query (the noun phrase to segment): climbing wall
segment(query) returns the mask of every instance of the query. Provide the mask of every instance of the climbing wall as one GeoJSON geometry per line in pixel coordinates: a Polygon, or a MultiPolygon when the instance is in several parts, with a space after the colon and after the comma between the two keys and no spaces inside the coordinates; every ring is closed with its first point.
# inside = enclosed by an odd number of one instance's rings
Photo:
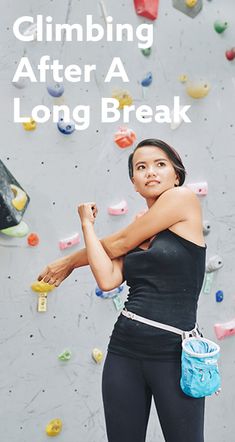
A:
{"type": "MultiPolygon", "coordinates": [[[[187,1],[180,0],[152,2],[124,0],[119,1],[71,0],[64,1],[2,0],[1,53],[0,85],[1,91],[0,206],[1,348],[1,405],[0,417],[1,439],[12,442],[46,442],[54,432],[61,442],[106,442],[101,393],[101,373],[110,334],[128,293],[128,288],[125,284],[109,294],[100,291],[88,266],[78,269],[58,288],[50,292],[35,283],[38,275],[46,264],[85,246],[76,206],[84,202],[95,201],[99,210],[95,225],[97,235],[101,238],[128,225],[138,213],[146,208],[145,201],[136,194],[128,177],[127,159],[135,144],[142,139],[153,137],[162,139],[175,147],[181,155],[187,170],[186,182],[197,194],[203,209],[205,240],[207,244],[207,270],[199,304],[199,322],[206,336],[221,345],[222,392],[207,399],[205,437],[206,442],[233,442],[235,431],[233,405],[235,397],[234,365],[235,361],[235,292],[233,280],[234,264],[234,149],[235,131],[234,122],[235,92],[235,0],[187,1]],[[35,22],[37,14],[43,16],[45,29],[46,17],[53,17],[47,23],[81,23],[85,30],[87,15],[92,15],[93,22],[106,28],[108,15],[113,17],[113,23],[130,23],[134,31],[133,41],[128,41],[126,33],[121,41],[103,39],[95,42],[67,41],[64,36],[60,41],[37,41],[35,22]],[[39,82],[38,64],[44,55],[57,60],[65,67],[72,64],[81,67],[81,80],[76,82],[68,81],[55,85],[49,75],[46,82],[39,82]],[[80,108],[80,122],[61,118],[54,122],[49,118],[55,105],[64,105],[72,110],[78,105],[90,107],[89,119],[80,108]],[[102,120],[101,103],[103,97],[119,99],[120,119],[107,123],[102,120]],[[40,112],[48,117],[44,123],[32,121],[21,123],[14,122],[14,97],[19,99],[21,116],[30,117],[34,106],[44,106],[40,112]],[[135,30],[143,23],[152,24],[153,40],[151,47],[139,48],[135,30]],[[29,78],[11,82],[22,58],[26,56],[37,79],[33,82],[29,78]],[[114,57],[121,59],[129,81],[116,77],[104,82],[114,57]],[[33,17],[34,22],[23,23],[20,28],[24,36],[34,36],[31,42],[20,41],[13,33],[13,23],[21,16],[33,17]],[[192,122],[171,119],[175,99],[181,107],[190,106],[186,114],[192,122]],[[123,105],[148,106],[137,113],[132,112],[128,123],[123,123],[123,105]],[[84,65],[97,65],[87,82],[84,77],[84,65]],[[53,428],[46,427],[53,419],[57,419],[53,428]]],[[[148,427],[147,442],[163,441],[156,412],[153,406],[148,427]]]]}

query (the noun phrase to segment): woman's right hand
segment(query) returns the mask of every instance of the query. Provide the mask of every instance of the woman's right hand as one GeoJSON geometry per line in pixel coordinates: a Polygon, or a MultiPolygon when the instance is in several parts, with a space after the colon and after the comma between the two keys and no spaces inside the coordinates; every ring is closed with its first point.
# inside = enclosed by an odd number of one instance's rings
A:
{"type": "Polygon", "coordinates": [[[65,256],[51,263],[45,267],[38,277],[38,281],[43,281],[52,285],[55,285],[55,287],[58,287],[61,283],[64,280],[70,275],[73,270],[73,266],[71,265],[71,261],[69,258],[69,256],[65,256]]]}

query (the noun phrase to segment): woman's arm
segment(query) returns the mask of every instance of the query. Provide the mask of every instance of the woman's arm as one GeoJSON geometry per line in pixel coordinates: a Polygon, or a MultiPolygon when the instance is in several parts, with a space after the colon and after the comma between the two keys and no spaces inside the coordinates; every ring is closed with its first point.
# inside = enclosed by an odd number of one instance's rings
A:
{"type": "Polygon", "coordinates": [[[95,233],[93,224],[85,222],[82,226],[88,261],[92,272],[100,289],[106,291],[111,290],[121,284],[124,280],[122,270],[123,258],[117,258],[112,261],[106,253],[99,240],[95,233]]]}
{"type": "MultiPolygon", "coordinates": [[[[191,207],[199,203],[197,197],[190,189],[183,187],[177,187],[165,191],[154,203],[145,214],[138,218],[126,227],[111,235],[99,240],[108,256],[112,259],[125,255],[129,251],[154,235],[181,221],[189,219],[191,207]]],[[[82,249],[56,261],[48,265],[39,276],[38,279],[59,286],[62,281],[71,273],[73,269],[84,266],[89,264],[86,247],[82,249]]]]}

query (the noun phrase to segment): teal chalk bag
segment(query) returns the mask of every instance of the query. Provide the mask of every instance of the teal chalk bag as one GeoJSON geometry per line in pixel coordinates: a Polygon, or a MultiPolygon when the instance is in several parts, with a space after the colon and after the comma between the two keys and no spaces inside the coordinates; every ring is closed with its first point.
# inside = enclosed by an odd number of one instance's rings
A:
{"type": "Polygon", "coordinates": [[[218,359],[220,355],[220,347],[214,342],[202,337],[189,337],[182,341],[181,372],[180,386],[184,393],[195,398],[200,398],[205,396],[209,396],[220,391],[221,387],[221,380],[218,365],[218,359]]]}
{"type": "Polygon", "coordinates": [[[198,329],[197,325],[190,331],[184,331],[175,327],[148,319],[129,311],[125,308],[121,313],[129,319],[138,321],[151,326],[172,332],[181,335],[182,339],[181,371],[180,386],[183,392],[187,395],[195,398],[199,398],[212,395],[214,393],[218,394],[221,389],[221,379],[218,366],[218,361],[220,354],[220,349],[219,345],[203,337],[198,329]]]}

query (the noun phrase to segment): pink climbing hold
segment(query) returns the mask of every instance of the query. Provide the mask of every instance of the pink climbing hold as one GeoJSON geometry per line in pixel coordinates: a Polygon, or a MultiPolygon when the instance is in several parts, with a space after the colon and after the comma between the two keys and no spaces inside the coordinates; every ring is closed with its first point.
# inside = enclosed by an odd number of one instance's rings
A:
{"type": "Polygon", "coordinates": [[[134,4],[136,12],[139,15],[147,18],[151,20],[155,20],[157,18],[158,14],[159,0],[134,0],[134,4]]]}

